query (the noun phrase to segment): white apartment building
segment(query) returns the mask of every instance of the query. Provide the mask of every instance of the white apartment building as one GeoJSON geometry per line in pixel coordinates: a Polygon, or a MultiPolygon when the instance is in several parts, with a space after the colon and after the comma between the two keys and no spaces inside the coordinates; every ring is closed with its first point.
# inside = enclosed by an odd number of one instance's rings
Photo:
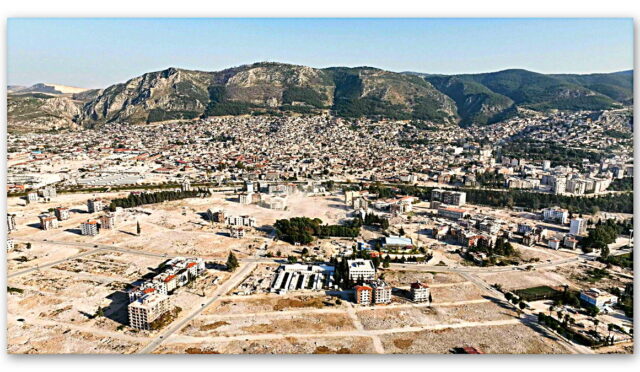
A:
{"type": "Polygon", "coordinates": [[[546,221],[550,221],[565,224],[568,222],[568,217],[569,213],[566,209],[562,209],[558,207],[554,207],[550,208],[543,208],[543,219],[546,221]]]}
{"type": "Polygon", "coordinates": [[[587,222],[585,219],[581,218],[575,218],[570,221],[570,234],[575,235],[580,235],[585,233],[586,232],[587,222]]]}
{"type": "Polygon", "coordinates": [[[376,271],[371,260],[357,259],[347,261],[348,267],[348,274],[350,280],[361,280],[367,281],[374,280],[376,271]]]}
{"type": "Polygon", "coordinates": [[[566,191],[567,181],[565,177],[556,177],[554,183],[554,194],[564,194],[566,191]]]}
{"type": "Polygon", "coordinates": [[[372,286],[373,300],[374,304],[386,304],[391,302],[391,298],[392,288],[388,284],[381,280],[377,280],[370,283],[371,288],[372,286]]]}
{"type": "Polygon", "coordinates": [[[16,215],[14,214],[7,214],[8,232],[9,232],[17,230],[17,227],[15,219],[16,215]]]}
{"type": "Polygon", "coordinates": [[[44,188],[39,190],[38,189],[38,193],[44,198],[50,199],[55,197],[57,196],[57,192],[56,188],[51,186],[48,186],[44,188]]]}
{"type": "Polygon", "coordinates": [[[430,288],[426,283],[422,283],[418,281],[411,284],[411,299],[415,302],[425,302],[429,301],[430,293],[430,288]]]}
{"type": "Polygon", "coordinates": [[[256,220],[254,217],[246,216],[229,216],[225,218],[227,224],[233,226],[242,226],[255,227],[256,225],[256,220]]]}
{"type": "Polygon", "coordinates": [[[40,222],[40,226],[42,230],[48,230],[55,229],[59,227],[58,219],[54,216],[47,214],[43,214],[39,216],[40,222]]]}
{"type": "Polygon", "coordinates": [[[14,250],[15,246],[15,241],[12,239],[7,239],[7,252],[10,252],[14,250]]]}
{"type": "Polygon", "coordinates": [[[33,191],[35,192],[29,192],[27,195],[27,200],[30,202],[34,202],[38,200],[38,196],[37,192],[33,191]]]}
{"type": "Polygon", "coordinates": [[[131,327],[143,330],[150,330],[153,322],[161,316],[171,310],[171,301],[169,296],[153,291],[148,291],[150,292],[132,302],[128,306],[129,323],[131,327]]]}
{"type": "Polygon", "coordinates": [[[56,217],[59,221],[68,220],[70,217],[70,212],[68,208],[60,207],[56,208],[55,208],[54,212],[56,217]]]}
{"type": "Polygon", "coordinates": [[[99,230],[98,229],[98,225],[97,221],[93,220],[89,220],[87,221],[82,223],[81,226],[81,234],[84,235],[89,236],[93,236],[98,235],[99,230]]]}
{"type": "Polygon", "coordinates": [[[88,209],[89,213],[93,213],[102,211],[106,206],[106,204],[104,200],[100,199],[89,199],[87,202],[88,209]]]}

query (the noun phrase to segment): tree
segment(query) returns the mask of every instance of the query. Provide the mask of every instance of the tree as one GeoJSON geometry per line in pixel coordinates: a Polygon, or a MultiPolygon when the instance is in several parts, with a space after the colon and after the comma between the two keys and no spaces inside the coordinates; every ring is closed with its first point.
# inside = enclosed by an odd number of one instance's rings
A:
{"type": "Polygon", "coordinates": [[[303,257],[308,255],[309,253],[308,247],[307,249],[306,247],[302,249],[301,254],[303,257]]]}
{"type": "Polygon", "coordinates": [[[406,235],[405,234],[405,230],[402,228],[404,227],[400,227],[399,231],[399,235],[402,236],[406,235]]]}
{"type": "Polygon", "coordinates": [[[429,293],[429,297],[428,300],[430,304],[431,302],[432,304],[433,300],[431,293],[429,293]]]}
{"type": "Polygon", "coordinates": [[[140,236],[141,232],[141,228],[138,220],[136,223],[136,227],[137,235],[140,236]]]}
{"type": "Polygon", "coordinates": [[[522,300],[519,304],[519,308],[522,310],[524,310],[526,307],[526,303],[523,301],[522,300]]]}
{"type": "Polygon", "coordinates": [[[226,263],[227,270],[231,272],[235,271],[239,266],[239,263],[236,257],[233,252],[230,252],[226,263]]]}

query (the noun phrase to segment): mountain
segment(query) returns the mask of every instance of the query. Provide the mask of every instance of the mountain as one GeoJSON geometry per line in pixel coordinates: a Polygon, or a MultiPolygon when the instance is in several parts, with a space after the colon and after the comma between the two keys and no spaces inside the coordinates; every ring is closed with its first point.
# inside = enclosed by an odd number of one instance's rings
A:
{"type": "Polygon", "coordinates": [[[411,73],[419,75],[456,101],[461,125],[484,124],[495,122],[516,115],[518,108],[522,108],[540,111],[553,110],[603,110],[632,104],[633,94],[633,71],[615,73],[580,75],[573,74],[547,75],[520,69],[511,69],[491,73],[452,75],[434,75],[411,73]]]}
{"type": "Polygon", "coordinates": [[[29,87],[15,86],[8,86],[8,92],[13,94],[34,93],[43,93],[55,95],[70,94],[75,94],[83,92],[89,89],[81,88],[62,85],[43,83],[39,83],[33,85],[29,87]]]}
{"type": "Polygon", "coordinates": [[[418,118],[440,122],[456,122],[455,102],[421,78],[368,67],[315,69],[310,67],[276,63],[258,63],[215,72],[192,71],[174,68],[145,74],[123,83],[111,86],[102,91],[83,107],[79,120],[88,127],[114,121],[141,122],[154,122],[178,119],[189,119],[202,116],[293,113],[316,114],[333,110],[337,115],[346,117],[377,116],[406,119],[418,118]]]}
{"type": "Polygon", "coordinates": [[[460,126],[468,126],[475,124],[483,125],[493,123],[504,119],[515,114],[514,100],[504,95],[492,91],[485,86],[477,82],[462,79],[455,76],[437,76],[433,75],[424,78],[430,82],[439,90],[453,99],[457,106],[457,112],[460,118],[460,126]]]}
{"type": "Polygon", "coordinates": [[[78,127],[74,120],[80,112],[80,105],[68,97],[58,96],[54,96],[42,93],[23,93],[21,94],[9,94],[7,100],[7,105],[8,127],[9,132],[37,132],[64,129],[74,129],[78,127]]]}
{"type": "Polygon", "coordinates": [[[9,130],[31,128],[46,130],[53,128],[95,127],[113,122],[147,123],[212,116],[235,115],[329,114],[352,118],[367,117],[409,120],[414,119],[465,126],[490,124],[501,121],[528,110],[603,110],[633,103],[633,71],[585,75],[565,74],[547,75],[519,69],[477,74],[442,75],[411,72],[399,73],[368,67],[333,67],[320,69],[290,64],[263,62],[211,72],[170,68],[160,71],[150,72],[104,89],[81,89],[52,84],[39,84],[29,87],[9,87],[9,130]]]}

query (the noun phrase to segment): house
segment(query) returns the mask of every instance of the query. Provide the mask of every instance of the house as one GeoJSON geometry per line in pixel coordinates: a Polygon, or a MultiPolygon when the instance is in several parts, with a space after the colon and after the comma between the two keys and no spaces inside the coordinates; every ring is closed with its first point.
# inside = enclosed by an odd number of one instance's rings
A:
{"type": "Polygon", "coordinates": [[[580,292],[580,299],[588,304],[596,307],[602,309],[606,306],[616,304],[619,298],[609,293],[595,288],[590,289],[585,291],[580,292]]]}
{"type": "Polygon", "coordinates": [[[560,249],[560,239],[556,238],[552,238],[548,240],[548,247],[552,249],[556,250],[560,249]]]}
{"type": "Polygon", "coordinates": [[[578,241],[576,238],[571,235],[566,235],[563,240],[563,246],[569,249],[576,249],[578,241]]]}

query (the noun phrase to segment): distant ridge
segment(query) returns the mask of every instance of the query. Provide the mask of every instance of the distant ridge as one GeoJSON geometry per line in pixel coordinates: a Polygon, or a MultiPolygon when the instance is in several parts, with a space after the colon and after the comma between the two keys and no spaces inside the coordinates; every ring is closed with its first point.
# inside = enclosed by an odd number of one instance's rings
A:
{"type": "MultiPolygon", "coordinates": [[[[519,114],[521,109],[541,111],[556,110],[604,110],[633,104],[633,70],[599,74],[542,74],[521,69],[510,69],[491,73],[447,75],[410,72],[398,73],[370,67],[333,67],[320,69],[304,66],[271,62],[261,62],[213,72],[187,70],[173,67],[145,74],[100,90],[89,90],[52,84],[37,84],[29,88],[19,87],[8,89],[14,110],[9,112],[9,125],[15,124],[22,102],[26,103],[30,94],[64,95],[78,110],[69,125],[92,127],[114,122],[141,123],[224,115],[330,114],[341,117],[355,118],[362,117],[428,121],[461,126],[484,125],[501,121],[519,114]]],[[[30,105],[46,102],[46,96],[31,98],[30,105]]],[[[65,110],[67,119],[72,109],[65,102],[65,110]]]]}

